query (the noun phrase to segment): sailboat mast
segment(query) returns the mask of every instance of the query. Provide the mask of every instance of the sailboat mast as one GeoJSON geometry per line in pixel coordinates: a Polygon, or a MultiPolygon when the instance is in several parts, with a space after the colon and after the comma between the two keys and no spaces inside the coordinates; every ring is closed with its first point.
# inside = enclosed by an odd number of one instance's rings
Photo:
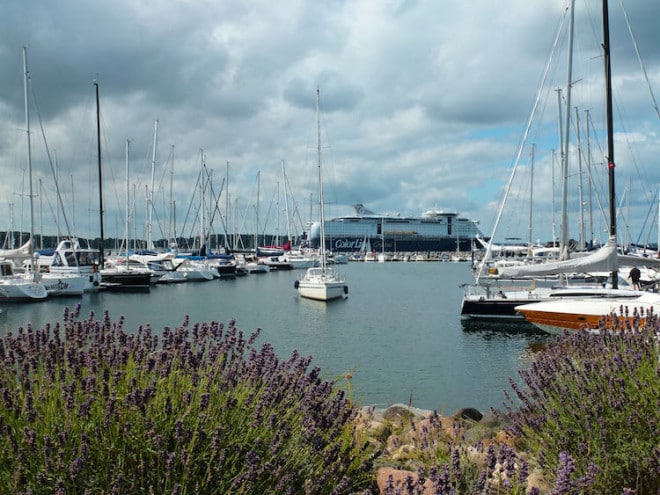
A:
{"type": "Polygon", "coordinates": [[[130,143],[129,139],[126,139],[125,148],[125,169],[126,191],[125,200],[126,204],[125,227],[125,233],[124,240],[126,248],[126,267],[128,267],[129,237],[130,209],[130,189],[129,174],[130,152],[130,143]]]}
{"type": "Polygon", "coordinates": [[[325,242],[325,225],[323,184],[321,154],[321,141],[320,118],[320,92],[317,87],[317,96],[316,100],[317,114],[317,153],[318,169],[319,191],[320,213],[320,249],[321,267],[324,273],[326,269],[326,262],[325,253],[326,249],[325,242]]]}
{"type": "Polygon", "coordinates": [[[226,171],[225,178],[227,191],[226,192],[225,205],[225,209],[227,221],[227,227],[225,230],[224,242],[225,244],[225,249],[229,249],[229,245],[230,245],[229,241],[230,221],[230,211],[229,206],[230,202],[229,191],[229,160],[226,163],[226,171]]]}
{"type": "Polygon", "coordinates": [[[578,156],[578,167],[579,201],[580,209],[579,213],[580,223],[580,249],[583,250],[586,248],[586,235],[585,230],[584,207],[584,191],[583,182],[582,159],[582,153],[579,111],[577,105],[575,108],[577,152],[578,156]]]}
{"type": "Polygon", "coordinates": [[[152,220],[153,222],[154,197],[155,175],[157,142],[158,126],[159,121],[155,119],[154,129],[154,133],[151,168],[151,183],[148,198],[148,209],[147,232],[147,249],[153,249],[153,241],[152,237],[153,233],[152,220]]]}
{"type": "Polygon", "coordinates": [[[173,228],[174,214],[173,186],[174,170],[174,155],[175,147],[173,144],[171,147],[170,180],[170,188],[169,192],[170,200],[170,213],[168,233],[168,246],[171,250],[172,246],[172,242],[176,237],[176,227],[173,228]]]}
{"type": "MultiPolygon", "coordinates": [[[[610,209],[609,207],[610,220],[609,233],[610,237],[616,238],[617,232],[616,226],[615,181],[614,139],[613,126],[612,93],[611,68],[609,28],[609,23],[608,0],[603,0],[602,4],[603,16],[603,43],[605,74],[606,96],[606,111],[608,154],[607,157],[610,209]]],[[[613,288],[618,288],[618,271],[616,265],[611,274],[613,288]]]]}
{"type": "Polygon", "coordinates": [[[30,264],[34,280],[36,280],[37,274],[34,264],[34,242],[33,238],[34,232],[34,205],[32,176],[31,153],[30,121],[29,114],[28,88],[29,74],[27,60],[27,49],[24,45],[23,50],[24,85],[24,99],[25,121],[27,140],[27,160],[29,191],[30,219],[30,240],[29,244],[30,264]]]}
{"type": "Polygon", "coordinates": [[[567,210],[568,182],[568,159],[570,131],[571,94],[572,84],[572,68],[574,28],[574,14],[575,0],[571,0],[569,31],[567,80],[566,101],[566,125],[564,131],[565,133],[563,145],[564,146],[562,170],[563,170],[562,179],[562,231],[561,229],[560,255],[561,259],[568,259],[568,214],[567,210]]]}
{"type": "Polygon", "coordinates": [[[284,160],[281,161],[282,167],[282,172],[284,187],[284,199],[285,205],[286,223],[287,241],[291,243],[290,222],[290,217],[288,203],[288,186],[287,182],[288,182],[285,169],[285,164],[284,160]]]}
{"type": "Polygon", "coordinates": [[[99,86],[97,82],[94,82],[96,97],[96,112],[97,134],[98,174],[99,196],[100,231],[100,267],[104,267],[104,221],[103,198],[102,175],[101,139],[100,107],[99,86]]]}
{"type": "Polygon", "coordinates": [[[533,143],[531,148],[530,167],[530,199],[529,208],[528,231],[528,246],[530,258],[532,253],[531,253],[533,238],[533,201],[534,169],[535,150],[535,146],[533,143]]]}

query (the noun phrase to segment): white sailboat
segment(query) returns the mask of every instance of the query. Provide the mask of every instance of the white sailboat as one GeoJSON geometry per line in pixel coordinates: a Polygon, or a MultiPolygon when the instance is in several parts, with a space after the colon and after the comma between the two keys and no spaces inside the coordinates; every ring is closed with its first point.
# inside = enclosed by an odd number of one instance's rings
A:
{"type": "Polygon", "coordinates": [[[316,105],[317,109],[317,147],[318,169],[320,216],[320,266],[308,268],[304,274],[294,284],[300,296],[310,299],[325,301],[348,297],[348,286],[344,279],[334,267],[328,266],[325,242],[325,224],[322,164],[321,157],[320,112],[320,94],[317,87],[316,105]]]}
{"type": "Polygon", "coordinates": [[[35,268],[33,239],[34,219],[32,181],[31,155],[28,96],[28,86],[29,74],[27,64],[27,49],[23,46],[24,90],[24,97],[27,143],[27,156],[29,183],[30,215],[30,239],[28,248],[31,271],[23,274],[15,274],[13,262],[4,259],[0,264],[0,301],[6,302],[36,300],[45,299],[48,295],[45,286],[40,280],[40,273],[35,268]]]}

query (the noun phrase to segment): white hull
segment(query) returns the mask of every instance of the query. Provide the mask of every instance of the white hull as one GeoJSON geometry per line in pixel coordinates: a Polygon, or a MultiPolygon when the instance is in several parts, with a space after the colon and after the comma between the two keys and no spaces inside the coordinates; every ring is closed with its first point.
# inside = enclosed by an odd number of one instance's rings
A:
{"type": "Polygon", "coordinates": [[[316,258],[297,256],[291,256],[285,254],[282,258],[285,262],[290,263],[294,269],[305,269],[317,266],[319,265],[319,260],[316,258]]]}
{"type": "Polygon", "coordinates": [[[94,286],[89,277],[85,275],[64,274],[60,275],[54,274],[43,274],[41,281],[45,287],[49,296],[81,296],[84,292],[98,289],[98,285],[94,286]]]}
{"type": "Polygon", "coordinates": [[[326,301],[343,298],[344,299],[348,297],[348,287],[343,278],[330,269],[323,270],[320,268],[309,268],[305,274],[296,281],[296,287],[300,296],[310,299],[326,301]]]}
{"type": "Polygon", "coordinates": [[[611,326],[611,321],[606,321],[609,316],[614,315],[629,321],[636,310],[641,316],[643,321],[650,311],[657,315],[660,310],[660,294],[635,291],[629,291],[630,295],[626,298],[615,294],[610,297],[606,295],[599,297],[582,297],[568,298],[522,305],[515,308],[519,312],[531,323],[548,333],[559,334],[566,330],[582,330],[588,328],[595,328],[603,321],[607,327],[611,326]]]}
{"type": "Polygon", "coordinates": [[[0,301],[7,302],[18,302],[44,299],[48,296],[45,286],[41,283],[18,277],[13,277],[0,280],[0,301]]]}
{"type": "Polygon", "coordinates": [[[254,274],[262,273],[266,273],[270,272],[270,267],[266,264],[251,262],[243,264],[243,268],[249,273],[256,273],[254,274]]]}
{"type": "Polygon", "coordinates": [[[159,284],[182,283],[188,281],[184,273],[177,271],[166,271],[158,281],[159,284]]]}

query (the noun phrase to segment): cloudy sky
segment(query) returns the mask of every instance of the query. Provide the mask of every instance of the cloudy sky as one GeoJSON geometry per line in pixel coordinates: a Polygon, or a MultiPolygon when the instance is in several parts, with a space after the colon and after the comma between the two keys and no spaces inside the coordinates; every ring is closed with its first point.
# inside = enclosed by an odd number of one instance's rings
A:
{"type": "MultiPolygon", "coordinates": [[[[566,106],[567,0],[382,0],[323,1],[129,0],[5,0],[0,19],[0,231],[29,229],[22,49],[26,45],[31,82],[30,101],[36,229],[55,234],[58,183],[70,229],[80,236],[98,236],[98,208],[94,81],[98,81],[101,103],[106,236],[123,236],[126,198],[125,147],[130,139],[129,201],[135,205],[131,231],[144,238],[147,192],[150,185],[155,120],[158,126],[154,180],[154,239],[168,235],[171,184],[176,205],[177,232],[192,236],[199,199],[196,187],[203,157],[217,196],[229,169],[229,223],[246,232],[255,228],[258,173],[260,229],[285,232],[283,162],[288,180],[289,212],[295,199],[303,223],[318,215],[316,176],[316,88],[320,90],[323,155],[328,217],[350,213],[357,202],[379,213],[415,215],[432,208],[455,211],[477,221],[485,234],[490,234],[513,166],[518,163],[498,237],[528,237],[530,188],[533,184],[533,238],[547,241],[559,228],[561,200],[558,87],[566,106]],[[520,145],[529,121],[528,139],[520,145]]],[[[618,201],[622,204],[618,233],[657,241],[656,214],[660,120],[653,106],[653,95],[660,97],[660,3],[656,0],[610,1],[618,201]]],[[[586,219],[585,235],[603,238],[605,226],[601,211],[607,213],[602,52],[601,1],[576,0],[568,191],[570,237],[580,238],[579,217],[586,219]],[[578,130],[581,138],[582,174],[576,149],[578,130]]],[[[217,200],[226,216],[227,185],[217,200]]],[[[217,216],[214,230],[223,231],[217,216]]]]}

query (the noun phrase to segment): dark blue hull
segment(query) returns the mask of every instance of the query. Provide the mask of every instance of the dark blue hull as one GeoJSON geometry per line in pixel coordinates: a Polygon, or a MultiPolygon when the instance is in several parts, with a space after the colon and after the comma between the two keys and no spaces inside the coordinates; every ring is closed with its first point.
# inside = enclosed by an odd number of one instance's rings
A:
{"type": "MultiPolygon", "coordinates": [[[[368,250],[379,252],[383,251],[388,252],[426,252],[457,251],[457,239],[444,237],[427,237],[415,236],[413,237],[385,237],[385,239],[378,237],[366,240],[366,247],[371,247],[368,250]]],[[[364,238],[356,238],[346,237],[336,238],[326,237],[326,248],[333,252],[338,252],[351,253],[365,251],[364,238]]],[[[473,239],[460,239],[458,251],[468,252],[472,250],[473,246],[473,239]]],[[[312,239],[312,248],[319,248],[319,239],[312,239]]]]}

